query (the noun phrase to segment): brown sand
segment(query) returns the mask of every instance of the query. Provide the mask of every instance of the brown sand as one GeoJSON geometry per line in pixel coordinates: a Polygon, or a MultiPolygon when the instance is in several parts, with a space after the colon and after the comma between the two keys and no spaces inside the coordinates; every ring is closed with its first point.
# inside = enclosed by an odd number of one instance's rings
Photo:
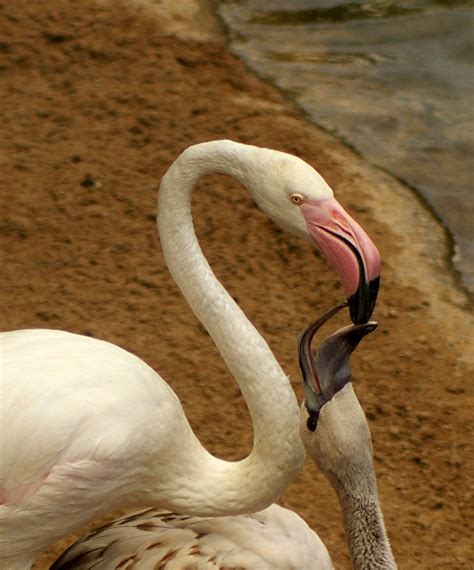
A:
{"type": "MultiPolygon", "coordinates": [[[[161,373],[175,389],[197,434],[211,451],[229,460],[241,457],[251,448],[251,427],[236,386],[202,327],[198,324],[167,272],[159,247],[154,222],[157,185],[162,173],[183,148],[199,141],[228,138],[292,152],[309,161],[328,179],[340,200],[374,238],[383,255],[383,286],[376,314],[381,326],[352,359],[356,388],[371,424],[382,505],[394,551],[401,568],[473,568],[472,537],[472,401],[472,346],[467,345],[473,324],[466,297],[455,288],[455,278],[446,263],[448,247],[444,232],[407,189],[370,166],[338,142],[313,126],[280,94],[254,76],[226,50],[226,39],[206,2],[164,2],[153,14],[138,3],[135,8],[83,0],[13,1],[2,4],[0,29],[2,214],[1,326],[4,330],[35,327],[56,328],[105,338],[136,353],[161,373]]],[[[335,275],[309,246],[275,228],[253,204],[247,192],[225,177],[205,179],[195,193],[195,222],[203,247],[215,271],[270,344],[301,398],[294,348],[296,335],[314,316],[343,297],[335,275]]],[[[338,505],[330,487],[310,462],[282,499],[282,504],[299,512],[323,537],[338,567],[349,567],[338,505]]],[[[36,568],[44,568],[68,544],[66,539],[44,556],[36,568]]]]}

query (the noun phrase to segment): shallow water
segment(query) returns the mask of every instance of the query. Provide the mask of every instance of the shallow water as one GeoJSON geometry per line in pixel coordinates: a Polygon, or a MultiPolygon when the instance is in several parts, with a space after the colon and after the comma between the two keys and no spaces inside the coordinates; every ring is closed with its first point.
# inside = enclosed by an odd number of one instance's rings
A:
{"type": "Polygon", "coordinates": [[[251,0],[220,2],[219,11],[232,32],[232,49],[260,75],[284,89],[309,115],[315,122],[344,140],[375,164],[403,180],[419,192],[450,231],[455,241],[454,263],[469,290],[474,291],[474,199],[472,191],[474,113],[474,79],[472,65],[474,30],[474,12],[470,1],[424,0],[400,1],[378,0],[351,2],[340,0],[275,0],[271,2],[251,0]]]}

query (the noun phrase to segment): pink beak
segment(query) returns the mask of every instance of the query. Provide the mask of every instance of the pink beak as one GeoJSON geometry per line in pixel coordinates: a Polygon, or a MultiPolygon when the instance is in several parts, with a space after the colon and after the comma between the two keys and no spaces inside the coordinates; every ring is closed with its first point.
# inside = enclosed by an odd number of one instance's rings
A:
{"type": "Polygon", "coordinates": [[[360,324],[368,322],[374,309],[379,286],[381,261],[379,252],[369,237],[360,226],[342,207],[334,197],[321,200],[305,200],[300,206],[309,234],[325,255],[329,262],[339,274],[345,294],[348,300],[351,318],[354,324],[360,324]]]}

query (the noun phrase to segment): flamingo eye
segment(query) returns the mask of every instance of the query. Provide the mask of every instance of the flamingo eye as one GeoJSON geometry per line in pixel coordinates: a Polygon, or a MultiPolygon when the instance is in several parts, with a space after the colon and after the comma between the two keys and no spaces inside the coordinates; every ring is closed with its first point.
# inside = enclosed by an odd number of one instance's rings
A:
{"type": "Polygon", "coordinates": [[[295,193],[296,194],[292,194],[291,197],[290,197],[293,204],[298,205],[302,204],[303,200],[303,196],[301,194],[295,193]]]}
{"type": "Polygon", "coordinates": [[[318,416],[311,414],[307,419],[307,429],[312,432],[313,432],[316,430],[317,426],[318,416]]]}

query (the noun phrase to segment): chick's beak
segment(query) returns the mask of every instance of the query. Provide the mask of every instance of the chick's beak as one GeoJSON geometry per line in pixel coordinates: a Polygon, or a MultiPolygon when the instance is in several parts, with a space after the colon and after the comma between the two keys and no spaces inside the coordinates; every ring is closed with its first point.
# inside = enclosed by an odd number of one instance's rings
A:
{"type": "Polygon", "coordinates": [[[310,236],[323,252],[329,262],[339,274],[349,307],[351,319],[354,324],[362,324],[368,322],[374,310],[379,287],[381,262],[378,250],[364,230],[342,207],[334,197],[321,200],[305,200],[300,207],[310,236]]]}
{"type": "Polygon", "coordinates": [[[364,337],[376,329],[377,323],[373,321],[358,325],[345,326],[324,339],[320,344],[314,356],[311,347],[313,339],[317,332],[334,315],[346,305],[344,304],[329,310],[311,324],[300,334],[297,345],[300,370],[304,384],[305,394],[305,402],[307,410],[314,415],[318,414],[324,404],[330,401],[336,393],[343,389],[346,384],[351,381],[350,356],[364,337]]]}

